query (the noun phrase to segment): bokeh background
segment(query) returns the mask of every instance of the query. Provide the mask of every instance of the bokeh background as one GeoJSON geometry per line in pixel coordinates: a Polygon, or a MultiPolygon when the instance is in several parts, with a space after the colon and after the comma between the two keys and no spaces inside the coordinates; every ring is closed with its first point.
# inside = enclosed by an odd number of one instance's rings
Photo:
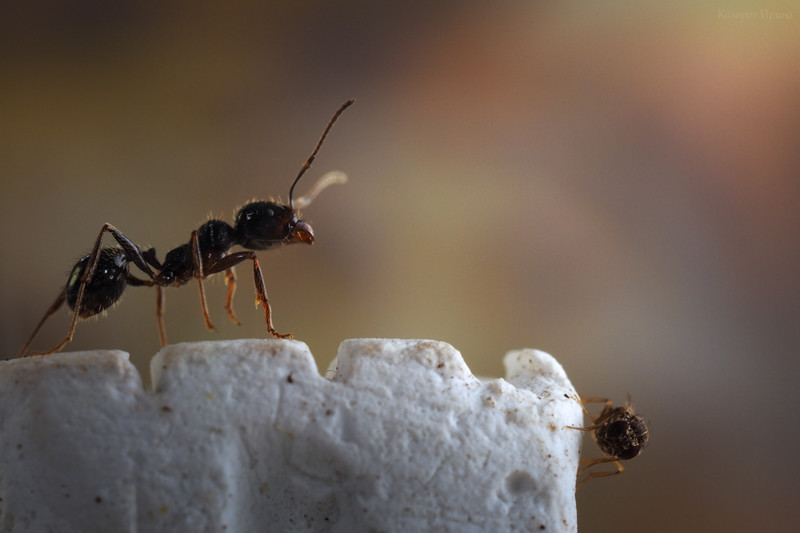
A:
{"type": "MultiPolygon", "coordinates": [[[[318,244],[260,253],[276,327],[307,343],[324,370],[342,339],[356,337],[434,338],[452,343],[478,375],[503,376],[502,355],[512,348],[537,347],[557,356],[581,394],[623,401],[627,392],[651,423],[652,445],[619,477],[591,482],[577,494],[581,532],[788,531],[796,524],[798,409],[800,161],[800,6],[797,2],[379,2],[354,0],[345,2],[202,2],[138,5],[128,2],[36,2],[1,8],[0,191],[0,340],[4,357],[13,357],[65,280],[74,261],[88,251],[103,222],[112,222],[136,242],[166,253],[211,215],[231,221],[237,207],[254,197],[287,196],[289,185],[333,111],[348,97],[359,99],[336,125],[299,192],[328,170],[345,170],[351,183],[327,190],[303,213],[316,230],[318,244]]],[[[261,310],[254,310],[250,265],[241,266],[236,301],[242,327],[226,321],[222,280],[207,284],[215,333],[203,327],[195,285],[167,291],[166,326],[171,342],[264,336],[261,310]]],[[[80,324],[70,350],[116,348],[128,351],[146,379],[149,357],[159,349],[152,289],[131,288],[107,317],[80,324]]],[[[63,337],[70,317],[62,311],[46,325],[34,347],[47,348],[63,337]]],[[[587,438],[584,454],[599,454],[587,438]]]]}

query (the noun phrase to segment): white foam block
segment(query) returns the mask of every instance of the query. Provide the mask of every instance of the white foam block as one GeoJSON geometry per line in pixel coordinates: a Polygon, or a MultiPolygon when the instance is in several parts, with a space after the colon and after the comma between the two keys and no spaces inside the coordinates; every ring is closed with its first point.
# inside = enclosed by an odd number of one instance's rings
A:
{"type": "Polygon", "coordinates": [[[507,379],[482,380],[473,376],[458,352],[445,342],[356,338],[343,342],[327,379],[320,376],[305,343],[282,340],[249,340],[179,344],[165,347],[151,361],[152,391],[146,391],[124,351],[74,352],[0,362],[0,531],[118,532],[403,531],[576,531],[575,479],[582,433],[564,426],[582,426],[582,413],[576,394],[561,366],[550,355],[530,349],[506,354],[507,379]]]}

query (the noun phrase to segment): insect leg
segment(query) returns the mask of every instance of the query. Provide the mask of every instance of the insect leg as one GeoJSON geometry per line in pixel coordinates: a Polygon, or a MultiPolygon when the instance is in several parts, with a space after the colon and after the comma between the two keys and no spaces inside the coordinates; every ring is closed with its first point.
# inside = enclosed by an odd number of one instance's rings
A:
{"type": "Polygon", "coordinates": [[[235,315],[233,308],[233,297],[236,287],[236,276],[234,268],[232,267],[225,271],[225,282],[227,286],[227,292],[225,308],[230,319],[234,323],[241,326],[241,323],[235,315]]]}
{"type": "Polygon", "coordinates": [[[207,266],[206,275],[209,275],[227,270],[240,263],[248,259],[253,261],[253,266],[254,280],[256,291],[256,307],[260,304],[264,307],[265,320],[268,331],[273,337],[280,338],[293,338],[291,334],[280,334],[273,327],[271,315],[271,309],[269,304],[262,273],[256,254],[252,251],[241,251],[225,256],[215,263],[207,266]]]}
{"type": "Polygon", "coordinates": [[[613,405],[612,401],[606,398],[593,397],[591,398],[581,398],[582,406],[585,413],[591,418],[584,404],[591,403],[605,403],[603,411],[604,412],[611,409],[613,405]]]}
{"type": "Polygon", "coordinates": [[[162,347],[167,344],[165,329],[163,320],[164,310],[164,303],[163,290],[161,286],[156,286],[156,313],[160,342],[162,347]]]}
{"type": "Polygon", "coordinates": [[[206,326],[209,330],[215,330],[214,326],[211,324],[207,307],[207,303],[204,288],[203,281],[205,277],[213,272],[204,273],[203,263],[198,242],[198,232],[196,230],[192,232],[191,241],[191,248],[192,260],[194,268],[194,275],[198,282],[202,310],[203,316],[206,326]]]}
{"type": "MultiPolygon", "coordinates": [[[[162,347],[167,344],[164,322],[163,323],[164,307],[164,300],[163,289],[160,285],[156,285],[156,315],[160,341],[162,347]]],[[[147,250],[142,252],[142,256],[147,263],[159,270],[162,270],[163,266],[157,259],[155,249],[151,247],[147,250]]]]}
{"type": "MultiPolygon", "coordinates": [[[[65,338],[59,344],[47,351],[36,352],[32,352],[32,355],[47,355],[59,351],[68,343],[73,339],[74,332],[79,316],[86,287],[94,274],[99,258],[100,247],[103,235],[108,231],[117,229],[107,223],[101,229],[90,254],[86,269],[81,279],[77,296],[69,329],[65,338]]],[[[66,297],[66,287],[64,290],[64,297],[66,297]]],[[[121,237],[123,235],[117,231],[121,237]]]]}
{"type": "MultiPolygon", "coordinates": [[[[152,280],[155,282],[156,278],[155,273],[150,266],[159,264],[155,259],[155,250],[152,248],[144,252],[139,249],[139,247],[112,225],[107,222],[102,228],[96,244],[97,249],[99,250],[99,243],[102,238],[103,233],[108,232],[117,242],[124,251],[128,260],[133,263],[152,280]]],[[[92,275],[96,267],[96,259],[94,266],[91,270],[92,275]]],[[[84,277],[88,280],[92,278],[88,275],[84,277]]]]}
{"type": "MultiPolygon", "coordinates": [[[[88,260],[87,267],[81,279],[70,325],[67,335],[59,344],[49,350],[40,352],[32,352],[32,355],[47,355],[59,351],[72,340],[83,302],[86,287],[94,275],[99,260],[102,238],[105,233],[110,233],[121,247],[129,261],[131,261],[152,279],[155,281],[156,275],[146,261],[138,247],[116,228],[107,222],[101,229],[96,239],[88,260]]],[[[45,315],[45,319],[60,306],[54,303],[45,315]]],[[[66,287],[63,291],[63,298],[66,298],[66,287]]],[[[31,337],[28,344],[33,340],[31,337]]]]}
{"type": "MultiPolygon", "coordinates": [[[[163,321],[164,307],[163,289],[161,286],[150,280],[142,280],[128,274],[128,283],[133,286],[155,286],[156,290],[156,315],[160,341],[162,347],[166,345],[166,335],[163,321]]],[[[151,248],[148,252],[152,252],[151,248]]]]}
{"type": "Polygon", "coordinates": [[[602,426],[612,408],[613,404],[611,400],[604,398],[581,398],[581,406],[586,416],[591,420],[593,420],[592,416],[585,406],[586,403],[606,403],[602,412],[595,420],[593,424],[587,427],[565,426],[568,428],[583,431],[592,431],[602,426]]]}
{"type": "Polygon", "coordinates": [[[55,313],[63,304],[66,299],[66,291],[62,290],[53,303],[47,310],[25,344],[21,349],[16,356],[18,358],[24,356],[29,348],[40,329],[47,319],[55,313]]]}
{"type": "Polygon", "coordinates": [[[616,470],[614,471],[592,472],[582,479],[576,486],[576,490],[593,478],[606,477],[621,474],[624,470],[622,463],[617,459],[610,457],[604,457],[606,458],[590,459],[582,461],[582,465],[577,472],[578,477],[592,467],[598,464],[610,462],[616,466],[616,470]]]}

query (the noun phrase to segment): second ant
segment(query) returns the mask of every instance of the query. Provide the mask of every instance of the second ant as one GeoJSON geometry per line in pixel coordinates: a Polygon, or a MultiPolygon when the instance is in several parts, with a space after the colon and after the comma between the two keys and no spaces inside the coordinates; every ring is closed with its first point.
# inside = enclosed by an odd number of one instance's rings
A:
{"type": "Polygon", "coordinates": [[[592,419],[584,404],[589,403],[604,403],[604,408],[589,427],[579,427],[567,426],[568,428],[592,432],[594,439],[605,456],[601,458],[582,460],[577,473],[578,478],[594,466],[600,464],[610,462],[616,467],[615,471],[592,472],[585,476],[581,481],[577,483],[576,490],[593,478],[604,477],[620,474],[625,470],[620,460],[629,460],[639,456],[649,442],[649,431],[645,418],[635,413],[629,394],[624,407],[614,407],[612,401],[604,398],[587,398],[582,400],[582,406],[587,415],[592,419]]]}

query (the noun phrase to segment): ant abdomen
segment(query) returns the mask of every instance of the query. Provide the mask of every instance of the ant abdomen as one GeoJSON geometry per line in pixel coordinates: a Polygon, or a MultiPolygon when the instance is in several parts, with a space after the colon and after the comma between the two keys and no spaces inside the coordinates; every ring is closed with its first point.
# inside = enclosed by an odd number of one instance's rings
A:
{"type": "MultiPolygon", "coordinates": [[[[110,247],[101,249],[98,257],[96,269],[85,287],[78,315],[82,318],[88,318],[101,312],[115,303],[121,296],[127,285],[129,269],[129,261],[122,249],[110,247]]],[[[74,310],[83,276],[90,258],[90,254],[83,257],[76,263],[71,272],[64,290],[69,307],[74,310]]]]}

